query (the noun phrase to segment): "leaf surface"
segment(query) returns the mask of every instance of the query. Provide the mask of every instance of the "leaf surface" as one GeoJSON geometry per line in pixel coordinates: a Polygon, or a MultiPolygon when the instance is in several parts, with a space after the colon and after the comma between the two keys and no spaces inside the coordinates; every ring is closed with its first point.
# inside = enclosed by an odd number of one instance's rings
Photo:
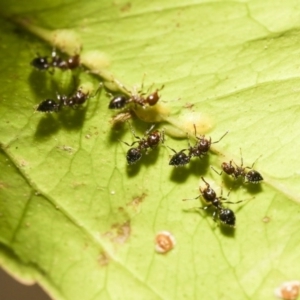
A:
{"type": "MultiPolygon", "coordinates": [[[[26,282],[38,281],[55,299],[230,299],[270,299],[276,286],[285,280],[299,279],[299,269],[296,265],[300,251],[299,222],[300,162],[297,156],[299,147],[299,44],[300,7],[297,1],[274,2],[270,1],[229,2],[173,1],[129,2],[91,1],[28,1],[21,6],[17,1],[6,1],[1,20],[1,112],[0,239],[1,265],[26,282]],[[34,114],[34,106],[44,99],[54,97],[67,73],[57,72],[53,75],[33,70],[29,64],[36,52],[50,54],[54,35],[52,30],[66,29],[80,40],[84,64],[99,71],[102,79],[118,79],[128,88],[141,85],[145,73],[145,91],[153,82],[155,88],[165,85],[162,91],[160,128],[166,128],[166,145],[178,151],[187,147],[186,131],[194,144],[192,123],[196,123],[200,134],[208,134],[215,142],[228,130],[229,134],[212,147],[214,151],[201,160],[193,160],[189,167],[172,169],[168,164],[172,151],[163,146],[153,150],[133,167],[126,166],[127,147],[119,139],[130,144],[134,139],[127,125],[112,127],[110,120],[114,113],[107,109],[109,99],[103,89],[88,101],[84,109],[68,110],[55,114],[34,114]],[[249,200],[239,205],[230,205],[237,218],[237,227],[233,230],[214,224],[210,212],[189,210],[200,205],[197,201],[185,202],[181,199],[197,197],[201,176],[205,177],[219,193],[222,185],[225,193],[231,188],[230,201],[249,200]],[[209,166],[220,169],[220,163],[228,160],[240,161],[240,147],[243,153],[244,165],[249,167],[259,157],[254,167],[264,176],[264,183],[254,187],[214,173],[209,166]],[[165,255],[156,253],[154,247],[155,234],[165,230],[171,232],[176,240],[176,247],[165,255]],[[98,50],[104,60],[94,61],[91,52],[98,50]],[[27,30],[44,39],[50,44],[41,42],[27,30]],[[184,140],[173,138],[181,130],[184,140]],[[10,23],[4,16],[14,17],[10,23]]],[[[131,123],[140,137],[151,126],[136,117],[131,123]]],[[[92,82],[96,88],[100,79],[83,71],[79,80],[92,82]]],[[[153,119],[148,110],[140,110],[138,115],[152,123],[153,119]]],[[[68,42],[64,49],[71,55],[68,42]]]]}

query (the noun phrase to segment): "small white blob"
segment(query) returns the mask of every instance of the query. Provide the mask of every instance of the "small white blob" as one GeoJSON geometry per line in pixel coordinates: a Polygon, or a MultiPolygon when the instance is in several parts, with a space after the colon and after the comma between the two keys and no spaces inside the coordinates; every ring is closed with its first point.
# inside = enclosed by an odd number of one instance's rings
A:
{"type": "Polygon", "coordinates": [[[155,248],[156,252],[163,254],[167,253],[168,252],[173,249],[176,243],[174,236],[169,232],[167,231],[162,231],[158,233],[157,234],[155,238],[155,248]]]}
{"type": "Polygon", "coordinates": [[[284,282],[280,287],[276,288],[274,292],[276,297],[286,300],[296,300],[298,297],[300,289],[300,281],[295,280],[293,281],[284,282]]]}

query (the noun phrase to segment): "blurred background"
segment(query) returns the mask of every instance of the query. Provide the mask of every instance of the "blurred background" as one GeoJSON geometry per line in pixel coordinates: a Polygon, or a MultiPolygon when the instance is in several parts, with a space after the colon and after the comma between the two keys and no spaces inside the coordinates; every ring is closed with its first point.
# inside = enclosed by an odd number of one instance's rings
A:
{"type": "Polygon", "coordinates": [[[15,280],[9,275],[6,273],[0,268],[0,300],[51,300],[51,298],[41,289],[39,285],[35,284],[30,286],[21,284],[15,280]]]}

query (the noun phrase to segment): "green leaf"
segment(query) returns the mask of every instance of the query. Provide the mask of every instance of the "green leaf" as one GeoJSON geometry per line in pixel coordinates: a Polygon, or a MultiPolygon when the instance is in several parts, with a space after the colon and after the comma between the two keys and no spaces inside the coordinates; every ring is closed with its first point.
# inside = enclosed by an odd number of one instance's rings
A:
{"type": "Polygon", "coordinates": [[[282,3],[271,1],[228,2],[176,1],[127,2],[61,1],[26,2],[6,1],[1,21],[1,79],[0,114],[1,118],[0,229],[0,260],[3,267],[25,282],[37,281],[56,299],[271,299],[275,288],[283,281],[300,278],[298,262],[300,250],[299,223],[300,162],[297,156],[300,144],[299,133],[299,48],[300,6],[297,0],[282,3]],[[111,119],[115,114],[107,109],[109,100],[103,89],[88,100],[84,108],[52,114],[35,113],[34,107],[44,99],[55,97],[57,91],[69,92],[73,89],[72,75],[56,70],[54,75],[34,70],[29,64],[35,54],[50,55],[53,45],[72,56],[82,45],[81,62],[99,76],[82,71],[77,77],[81,84],[92,84],[95,91],[100,81],[111,89],[131,89],[135,86],[140,87],[144,75],[145,92],[153,84],[155,89],[165,85],[157,108],[135,109],[137,116],[131,121],[139,137],[155,122],[166,131],[166,145],[178,151],[187,147],[186,132],[193,143],[193,123],[197,126],[198,134],[208,134],[215,142],[228,130],[229,134],[213,147],[209,155],[200,160],[194,159],[188,167],[172,169],[168,164],[172,151],[163,146],[153,150],[132,167],[126,165],[127,146],[118,140],[130,143],[134,140],[128,126],[112,126],[111,119]],[[222,185],[225,193],[232,188],[229,201],[250,200],[230,207],[236,213],[237,227],[232,229],[217,225],[212,219],[212,211],[195,211],[200,202],[183,202],[182,199],[197,197],[202,175],[219,194],[222,185]],[[255,167],[264,177],[263,183],[255,186],[233,181],[210,170],[210,164],[219,171],[221,162],[233,159],[237,164],[240,160],[240,147],[243,153],[244,165],[249,167],[258,158],[255,167]],[[176,240],[176,246],[166,255],[155,252],[155,235],[162,231],[170,231],[176,240]]]}

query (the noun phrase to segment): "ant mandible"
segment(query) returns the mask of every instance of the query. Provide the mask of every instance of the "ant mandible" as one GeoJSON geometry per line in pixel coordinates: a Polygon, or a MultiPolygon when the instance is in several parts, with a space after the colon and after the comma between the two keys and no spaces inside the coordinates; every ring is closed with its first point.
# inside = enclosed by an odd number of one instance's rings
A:
{"type": "Polygon", "coordinates": [[[164,141],[164,131],[159,132],[161,131],[156,130],[152,131],[155,125],[152,125],[145,133],[143,138],[141,138],[135,134],[135,133],[131,126],[131,131],[133,135],[137,140],[132,143],[133,144],[128,144],[127,142],[121,141],[122,142],[128,146],[131,147],[135,144],[138,144],[138,146],[134,148],[129,149],[126,156],[127,161],[129,165],[135,164],[138,160],[140,160],[142,156],[142,152],[144,151],[148,152],[149,149],[154,149],[160,142],[163,143],[164,141]]]}

